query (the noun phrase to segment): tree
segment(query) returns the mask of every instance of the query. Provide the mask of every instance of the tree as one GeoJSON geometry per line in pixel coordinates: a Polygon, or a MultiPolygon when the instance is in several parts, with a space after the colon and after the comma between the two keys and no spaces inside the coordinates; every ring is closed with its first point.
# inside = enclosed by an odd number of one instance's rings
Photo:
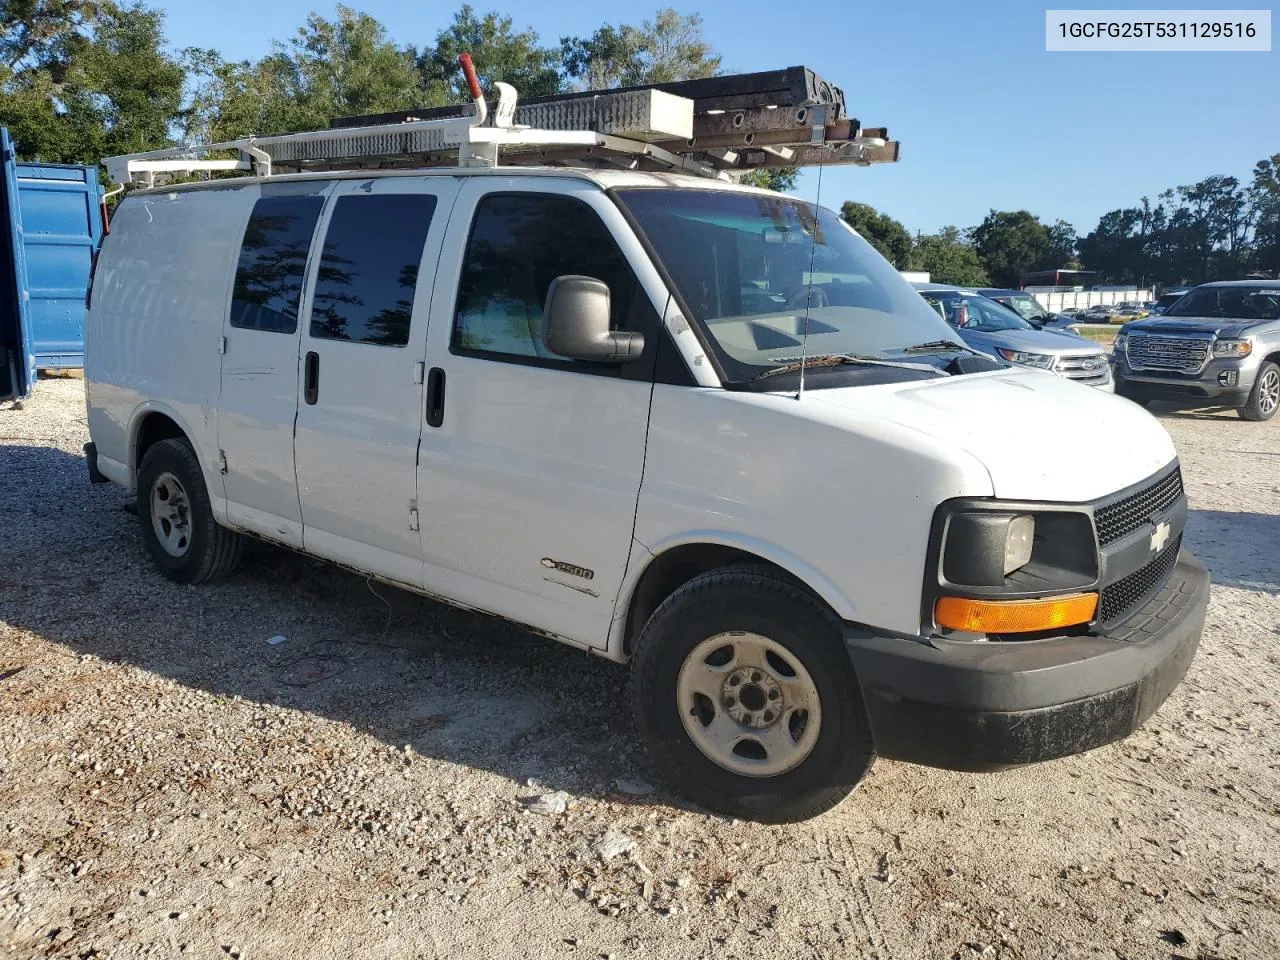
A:
{"type": "Polygon", "coordinates": [[[913,244],[911,236],[901,223],[888,215],[879,212],[869,205],[848,200],[841,207],[840,216],[898,269],[907,269],[911,256],[913,244]]]}
{"type": "MultiPolygon", "coordinates": [[[[194,85],[186,126],[189,138],[215,142],[251,135],[324,128],[333,117],[424,106],[430,98],[420,79],[414,51],[396,46],[378,19],[340,5],[332,21],[313,13],[288,43],[275,42],[272,52],[257,62],[228,63],[212,50],[188,50],[184,54],[194,85]]],[[[444,103],[442,94],[437,93],[434,103],[444,103]]]]}
{"type": "Polygon", "coordinates": [[[983,221],[973,232],[974,245],[993,281],[999,285],[1009,287],[1018,286],[1021,272],[1047,267],[1059,266],[1063,264],[1049,264],[1053,243],[1049,229],[1036,217],[1026,210],[1014,211],[991,211],[983,221]]]}
{"type": "Polygon", "coordinates": [[[795,190],[798,179],[798,168],[792,167],[772,167],[751,170],[741,176],[740,182],[748,185],[781,192],[790,192],[795,190]]]}
{"type": "Polygon", "coordinates": [[[1257,269],[1280,278],[1280,152],[1255,164],[1250,192],[1250,201],[1252,206],[1255,225],[1254,242],[1254,264],[1257,269]]]}
{"type": "Polygon", "coordinates": [[[598,89],[668,82],[713,76],[720,71],[722,59],[702,37],[702,18],[696,14],[685,16],[665,7],[638,27],[631,25],[603,26],[588,38],[564,37],[561,41],[561,57],[565,74],[576,81],[581,89],[598,89]]]}
{"type": "Polygon", "coordinates": [[[990,281],[976,250],[964,238],[960,230],[954,226],[944,226],[937,234],[920,236],[916,241],[910,257],[909,269],[929,272],[932,281],[965,286],[986,286],[990,281]]]}
{"type": "Polygon", "coordinates": [[[121,6],[111,2],[77,2],[73,0],[19,0],[0,9],[0,124],[9,127],[22,157],[57,162],[96,162],[103,156],[148,149],[168,142],[171,126],[181,117],[184,74],[181,65],[164,51],[163,15],[140,6],[121,6]]]}
{"type": "Polygon", "coordinates": [[[422,53],[417,62],[425,89],[442,94],[446,102],[470,102],[471,97],[458,67],[457,57],[464,52],[470,53],[479,76],[484,83],[505,82],[515,87],[521,97],[552,95],[562,91],[558,51],[541,46],[538,35],[532,30],[515,31],[512,18],[491,12],[478,17],[470,5],[464,5],[455,15],[453,23],[437,35],[435,47],[422,53]]]}

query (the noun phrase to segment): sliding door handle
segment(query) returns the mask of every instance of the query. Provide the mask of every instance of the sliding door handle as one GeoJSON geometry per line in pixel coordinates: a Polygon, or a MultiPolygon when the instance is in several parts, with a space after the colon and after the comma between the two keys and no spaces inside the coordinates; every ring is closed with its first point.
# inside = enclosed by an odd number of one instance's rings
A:
{"type": "Polygon", "coordinates": [[[446,375],[444,370],[438,367],[434,367],[429,371],[426,387],[426,423],[433,427],[440,427],[444,419],[444,408],[446,375]]]}
{"type": "Polygon", "coordinates": [[[304,374],[304,399],[307,404],[312,405],[316,404],[318,399],[319,358],[317,352],[311,351],[305,355],[304,374]]]}

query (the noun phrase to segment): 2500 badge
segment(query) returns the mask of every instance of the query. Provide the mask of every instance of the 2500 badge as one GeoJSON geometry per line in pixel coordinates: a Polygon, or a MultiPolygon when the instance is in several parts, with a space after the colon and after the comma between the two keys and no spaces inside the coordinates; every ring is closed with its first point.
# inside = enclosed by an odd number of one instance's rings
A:
{"type": "Polygon", "coordinates": [[[589,580],[593,579],[594,575],[594,571],[590,569],[572,564],[555,560],[545,556],[541,561],[541,565],[545,568],[557,570],[559,572],[589,580]]]}

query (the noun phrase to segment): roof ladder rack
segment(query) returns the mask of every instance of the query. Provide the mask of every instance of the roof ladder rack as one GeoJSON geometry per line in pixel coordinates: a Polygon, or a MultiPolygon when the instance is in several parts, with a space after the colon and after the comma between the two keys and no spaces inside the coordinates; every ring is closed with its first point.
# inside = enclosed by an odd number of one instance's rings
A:
{"type": "Polygon", "coordinates": [[[727,180],[759,168],[896,162],[900,148],[884,128],[871,129],[846,116],[843,92],[803,66],[768,72],[536,98],[520,104],[513,86],[496,82],[498,100],[491,116],[468,54],[459,58],[473,102],[469,105],[334,119],[328,129],[179,147],[107,158],[103,161],[113,182],[155,185],[157,176],[240,171],[259,176],[293,172],[445,166],[582,166],[668,171],[727,180]]]}

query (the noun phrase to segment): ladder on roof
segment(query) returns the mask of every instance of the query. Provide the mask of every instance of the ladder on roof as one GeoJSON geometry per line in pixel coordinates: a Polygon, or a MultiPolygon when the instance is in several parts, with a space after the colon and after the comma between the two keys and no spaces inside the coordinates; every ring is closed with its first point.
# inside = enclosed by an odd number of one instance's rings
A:
{"type": "Polygon", "coordinates": [[[843,91],[804,67],[645,86],[534,98],[521,104],[512,86],[497,82],[498,100],[491,116],[468,54],[459,57],[473,101],[471,105],[338,118],[327,129],[165,149],[103,159],[112,182],[155,185],[157,176],[236,171],[262,176],[293,172],[462,166],[568,166],[676,172],[730,180],[749,170],[782,167],[897,162],[900,148],[884,128],[867,128],[847,116],[843,91]]]}

